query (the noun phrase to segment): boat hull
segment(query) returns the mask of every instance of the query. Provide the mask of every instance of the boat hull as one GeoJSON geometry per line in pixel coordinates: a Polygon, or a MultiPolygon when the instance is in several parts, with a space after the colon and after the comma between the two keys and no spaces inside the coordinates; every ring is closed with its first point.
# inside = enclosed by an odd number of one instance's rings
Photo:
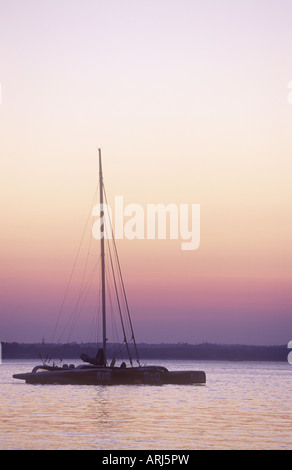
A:
{"type": "Polygon", "coordinates": [[[76,368],[67,369],[59,368],[47,370],[38,367],[30,373],[14,374],[13,377],[17,379],[23,380],[27,383],[32,384],[68,384],[91,385],[112,385],[147,384],[152,385],[175,384],[206,384],[206,374],[202,371],[169,371],[162,367],[135,367],[126,369],[105,367],[100,368],[96,367],[76,368]]]}

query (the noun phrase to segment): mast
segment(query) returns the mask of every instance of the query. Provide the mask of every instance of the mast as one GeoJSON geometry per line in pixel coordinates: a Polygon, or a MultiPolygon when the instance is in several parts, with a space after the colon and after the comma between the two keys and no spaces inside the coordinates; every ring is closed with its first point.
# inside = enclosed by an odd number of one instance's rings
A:
{"type": "MultiPolygon", "coordinates": [[[[104,242],[104,238],[105,226],[104,228],[105,220],[101,228],[101,268],[102,290],[102,312],[103,334],[103,345],[104,361],[104,365],[106,365],[106,340],[107,342],[106,333],[106,314],[105,279],[105,261],[104,242]]],[[[100,215],[104,217],[103,202],[103,181],[102,170],[101,153],[101,149],[98,149],[99,155],[99,174],[100,196],[100,201],[101,213],[100,215]]]]}

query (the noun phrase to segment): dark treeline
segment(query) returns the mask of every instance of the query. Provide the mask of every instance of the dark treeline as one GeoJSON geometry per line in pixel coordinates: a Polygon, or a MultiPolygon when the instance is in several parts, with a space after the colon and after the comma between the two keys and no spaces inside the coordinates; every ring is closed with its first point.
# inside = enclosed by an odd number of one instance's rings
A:
{"type": "MultiPolygon", "coordinates": [[[[288,352],[287,345],[277,346],[223,345],[217,344],[205,343],[194,345],[185,343],[165,344],[152,344],[142,343],[138,345],[140,360],[159,359],[203,360],[253,361],[287,361],[288,352]]],[[[95,356],[98,345],[91,343],[77,343],[57,344],[41,343],[37,344],[15,343],[17,342],[9,343],[2,342],[2,359],[51,359],[74,359],[79,358],[82,352],[90,356],[95,356]]],[[[118,346],[110,343],[107,346],[108,357],[112,357],[118,346]]]]}

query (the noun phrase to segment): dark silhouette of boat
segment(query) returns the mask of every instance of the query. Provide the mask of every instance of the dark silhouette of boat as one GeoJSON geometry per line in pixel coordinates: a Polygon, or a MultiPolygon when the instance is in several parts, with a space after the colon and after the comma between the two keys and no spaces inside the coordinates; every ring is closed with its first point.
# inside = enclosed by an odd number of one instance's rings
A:
{"type": "MultiPolygon", "coordinates": [[[[165,367],[157,365],[149,366],[141,365],[139,357],[127,301],[125,296],[125,300],[131,333],[131,340],[134,346],[137,364],[137,366],[133,365],[132,357],[126,336],[124,331],[124,340],[128,354],[130,365],[127,366],[124,361],[118,366],[115,365],[115,357],[108,365],[107,350],[106,315],[106,293],[105,266],[104,227],[101,226],[100,240],[101,244],[101,265],[102,311],[102,323],[103,337],[102,348],[99,348],[95,357],[90,357],[82,352],[80,357],[83,362],[77,366],[72,364],[60,366],[45,363],[35,366],[31,372],[14,374],[13,377],[24,381],[31,384],[68,384],[91,385],[154,384],[158,385],[169,384],[206,384],[206,378],[205,372],[188,370],[184,371],[170,371],[165,367]]],[[[101,211],[104,206],[104,192],[102,168],[101,153],[99,148],[99,169],[100,205],[101,211]]],[[[124,284],[122,280],[122,286],[124,295],[125,295],[124,284]]],[[[121,276],[120,266],[118,261],[118,269],[121,276]]],[[[123,323],[121,328],[125,329],[123,323]]],[[[115,251],[116,247],[114,243],[115,251]]]]}

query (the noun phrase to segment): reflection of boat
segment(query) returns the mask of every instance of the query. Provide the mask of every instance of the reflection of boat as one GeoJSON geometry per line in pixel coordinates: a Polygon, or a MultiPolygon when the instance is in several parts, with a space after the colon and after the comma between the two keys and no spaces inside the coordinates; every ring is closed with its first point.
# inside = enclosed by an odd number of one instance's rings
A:
{"type": "MultiPolygon", "coordinates": [[[[137,347],[131,321],[120,268],[119,261],[117,263],[127,315],[128,323],[130,330],[130,341],[126,339],[125,325],[120,311],[120,318],[122,326],[123,336],[123,343],[125,344],[130,364],[128,367],[123,361],[120,366],[115,366],[115,358],[108,365],[107,350],[106,311],[105,247],[105,236],[106,226],[105,222],[100,227],[101,257],[102,329],[102,347],[98,349],[97,353],[95,357],[90,357],[85,354],[81,354],[82,363],[78,366],[70,365],[57,366],[44,363],[33,368],[32,372],[15,374],[12,377],[23,380],[27,383],[44,384],[73,384],[96,385],[100,384],[104,385],[131,384],[204,384],[206,380],[205,372],[201,371],[170,371],[164,367],[160,366],[142,366],[139,359],[137,347]],[[131,346],[134,350],[137,362],[137,366],[133,366],[131,346]]],[[[99,173],[100,217],[103,217],[106,204],[103,203],[104,199],[104,191],[101,158],[101,153],[99,149],[99,173]]],[[[116,246],[114,242],[114,251],[117,258],[116,246]]],[[[113,232],[109,238],[114,241],[113,232]]],[[[116,281],[114,281],[117,295],[117,286],[116,281]]],[[[110,264],[112,264],[112,259],[110,256],[110,264]]],[[[118,305],[120,309],[120,302],[118,299],[118,305]]]]}

